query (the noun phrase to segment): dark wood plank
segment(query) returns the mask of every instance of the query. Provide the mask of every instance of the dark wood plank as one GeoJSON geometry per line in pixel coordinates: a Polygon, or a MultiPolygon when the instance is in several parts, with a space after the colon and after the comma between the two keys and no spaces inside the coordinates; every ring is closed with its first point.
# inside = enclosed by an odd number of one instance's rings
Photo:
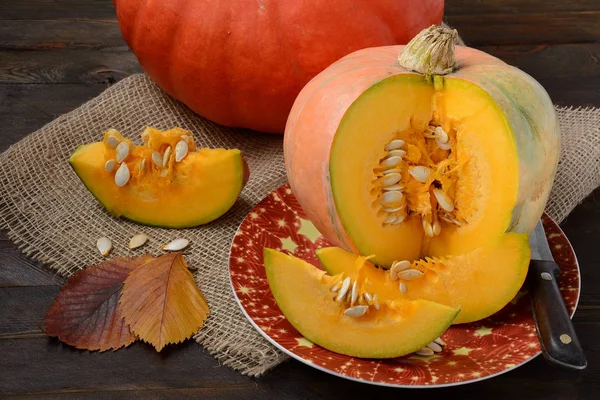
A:
{"type": "Polygon", "coordinates": [[[100,83],[111,84],[125,77],[142,71],[136,58],[132,52],[124,49],[108,49],[100,51],[90,51],[78,49],[74,50],[69,49],[57,52],[37,51],[0,50],[0,83],[100,83]]]}
{"type": "MultiPolygon", "coordinates": [[[[3,271],[0,275],[0,287],[25,286],[59,285],[63,283],[63,279],[41,263],[33,261],[18,250],[8,238],[6,232],[0,232],[0,271],[3,271]]],[[[0,332],[2,331],[2,327],[0,327],[0,332]]]]}
{"type": "Polygon", "coordinates": [[[578,12],[523,14],[491,14],[483,16],[478,14],[450,15],[445,17],[446,22],[451,26],[457,29],[466,44],[471,46],[505,44],[543,44],[596,42],[600,37],[600,11],[584,11],[578,12]]]}
{"type": "Polygon", "coordinates": [[[126,45],[120,34],[119,26],[116,20],[5,20],[0,23],[0,49],[53,49],[76,48],[93,49],[116,48],[126,49],[126,45]]]}
{"type": "Polygon", "coordinates": [[[70,84],[53,85],[39,84],[19,85],[5,84],[0,86],[0,129],[0,151],[4,151],[9,145],[15,143],[25,135],[32,132],[61,115],[72,110],[88,100],[96,96],[109,86],[105,84],[92,84],[88,85],[70,84]]]}
{"type": "Polygon", "coordinates": [[[574,0],[570,1],[560,0],[496,0],[492,1],[480,0],[447,0],[445,3],[445,15],[479,15],[483,18],[488,15],[493,14],[538,14],[542,13],[555,14],[563,12],[573,12],[600,11],[600,3],[596,0],[574,0]]]}
{"type": "Polygon", "coordinates": [[[48,0],[32,0],[22,1],[0,0],[0,20],[51,19],[93,19],[97,20],[108,19],[116,19],[114,7],[111,0],[48,0]]]}

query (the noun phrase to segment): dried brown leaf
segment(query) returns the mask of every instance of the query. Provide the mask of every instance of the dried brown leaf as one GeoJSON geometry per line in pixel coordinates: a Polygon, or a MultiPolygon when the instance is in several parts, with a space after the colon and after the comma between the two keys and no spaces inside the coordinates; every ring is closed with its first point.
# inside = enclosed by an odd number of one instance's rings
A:
{"type": "Polygon", "coordinates": [[[150,256],[132,258],[117,258],[91,266],[75,274],[61,289],[61,293],[56,297],[45,318],[45,331],[47,335],[58,337],[61,341],[80,349],[105,351],[110,349],[114,350],[130,344],[135,340],[135,336],[124,322],[118,303],[123,283],[131,271],[154,258],[150,256]]]}
{"type": "Polygon", "coordinates": [[[167,344],[181,342],[196,333],[208,316],[209,311],[207,303],[196,285],[194,280],[181,253],[177,252],[164,255],[132,271],[125,281],[122,292],[120,303],[122,313],[131,330],[141,339],[153,345],[160,352],[167,344]]]}

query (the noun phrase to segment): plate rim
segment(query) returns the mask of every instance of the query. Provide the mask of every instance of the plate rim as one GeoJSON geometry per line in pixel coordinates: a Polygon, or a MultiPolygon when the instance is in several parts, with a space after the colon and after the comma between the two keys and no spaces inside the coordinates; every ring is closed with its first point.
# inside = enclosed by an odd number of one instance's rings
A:
{"type": "MultiPolygon", "coordinates": [[[[479,382],[502,375],[522,366],[541,355],[541,350],[522,362],[504,370],[479,378],[450,383],[423,385],[410,385],[372,381],[356,378],[338,373],[318,365],[309,362],[295,353],[285,348],[273,339],[257,325],[247,312],[239,299],[235,289],[232,277],[231,270],[233,243],[246,219],[253,209],[271,194],[286,186],[286,184],[273,190],[260,201],[253,206],[240,223],[233,236],[229,247],[228,258],[228,276],[231,290],[235,300],[244,315],[256,331],[270,343],[285,354],[294,359],[306,365],[336,377],[360,383],[377,386],[408,389],[430,389],[460,386],[479,382]]],[[[578,289],[577,296],[573,310],[570,317],[572,319],[577,309],[581,295],[581,272],[577,256],[567,236],[557,223],[549,216],[544,212],[542,219],[545,215],[554,225],[556,225],[566,240],[573,255],[578,277],[578,289]]]]}

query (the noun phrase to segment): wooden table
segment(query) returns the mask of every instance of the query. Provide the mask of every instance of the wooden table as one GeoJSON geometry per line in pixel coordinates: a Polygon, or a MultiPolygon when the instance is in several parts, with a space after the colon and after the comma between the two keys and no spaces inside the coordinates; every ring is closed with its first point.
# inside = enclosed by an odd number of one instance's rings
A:
{"type": "MultiPolygon", "coordinates": [[[[577,207],[562,227],[571,241],[580,261],[583,285],[580,303],[574,321],[589,362],[588,368],[580,373],[552,368],[540,357],[513,371],[495,378],[466,386],[417,392],[377,387],[346,381],[318,371],[293,360],[288,361],[258,379],[251,379],[222,366],[193,341],[171,347],[159,354],[139,343],[118,352],[101,354],[79,351],[44,336],[39,327],[41,319],[63,280],[44,267],[23,257],[2,232],[0,240],[0,397],[12,395],[36,398],[123,398],[202,397],[220,399],[248,398],[301,399],[433,395],[466,398],[589,399],[600,396],[600,192],[596,191],[577,207]]],[[[4,150],[27,134],[100,93],[114,82],[141,69],[121,38],[111,0],[0,0],[0,150],[4,150]]],[[[492,2],[473,0],[447,1],[446,21],[458,29],[468,44],[488,52],[528,72],[546,87],[555,103],[565,105],[600,105],[600,1],[496,0],[492,2]]]]}

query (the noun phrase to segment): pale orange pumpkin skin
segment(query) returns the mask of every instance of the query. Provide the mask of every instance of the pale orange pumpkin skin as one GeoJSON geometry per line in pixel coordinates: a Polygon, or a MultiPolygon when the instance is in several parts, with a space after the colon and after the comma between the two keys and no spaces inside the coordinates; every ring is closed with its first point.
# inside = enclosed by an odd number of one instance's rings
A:
{"type": "MultiPolygon", "coordinates": [[[[406,74],[416,74],[399,65],[398,56],[406,46],[386,46],[359,50],[341,59],[310,81],[298,96],[290,113],[284,136],[284,150],[287,175],[291,188],[309,218],[326,238],[335,245],[350,251],[359,252],[346,232],[337,212],[330,183],[330,155],[334,138],[341,121],[352,103],[371,86],[393,75],[406,74]]],[[[559,155],[560,135],[558,123],[551,100],[542,86],[527,74],[486,53],[468,47],[456,46],[455,54],[459,69],[445,76],[470,81],[483,89],[493,98],[504,113],[512,129],[519,152],[519,191],[509,231],[518,233],[531,232],[542,213],[550,191],[559,155]]]]}
{"type": "Polygon", "coordinates": [[[286,2],[270,0],[232,0],[224,2],[205,0],[186,1],[182,0],[114,0],[122,35],[149,76],[168,93],[185,104],[198,114],[223,125],[248,128],[271,133],[282,133],[290,110],[295,98],[306,83],[334,61],[358,49],[376,46],[406,43],[422,29],[441,22],[444,6],[443,0],[368,0],[358,1],[336,0],[302,0],[286,2]]]}

